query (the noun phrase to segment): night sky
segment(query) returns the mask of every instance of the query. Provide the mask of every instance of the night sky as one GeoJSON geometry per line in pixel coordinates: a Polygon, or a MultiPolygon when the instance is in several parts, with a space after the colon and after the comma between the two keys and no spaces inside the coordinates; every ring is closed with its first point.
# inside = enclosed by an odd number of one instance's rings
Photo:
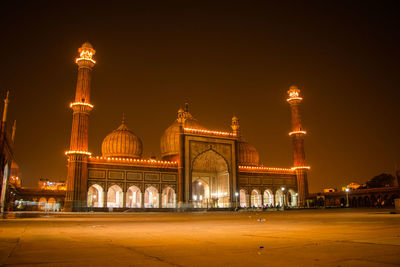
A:
{"type": "Polygon", "coordinates": [[[229,131],[232,114],[239,116],[243,137],[258,149],[262,164],[269,167],[292,167],[292,144],[288,133],[290,129],[290,109],[285,97],[290,84],[298,85],[304,98],[302,105],[303,126],[308,132],[305,143],[307,161],[312,167],[309,177],[310,191],[315,192],[327,187],[341,187],[352,181],[361,183],[383,172],[394,173],[396,165],[400,166],[400,130],[399,45],[400,37],[398,8],[390,1],[181,1],[137,1],[63,1],[2,1],[0,5],[1,41],[0,92],[3,99],[7,88],[11,90],[9,114],[9,128],[17,120],[15,154],[21,169],[24,186],[35,186],[39,178],[66,180],[67,173],[65,152],[69,147],[72,113],[68,104],[74,100],[77,70],[74,58],[78,56],[77,50],[85,40],[91,42],[97,52],[95,56],[97,63],[93,72],[91,102],[96,106],[90,115],[89,150],[95,155],[101,155],[101,142],[106,135],[120,125],[122,112],[126,113],[126,123],[143,141],[144,157],[160,156],[160,138],[164,131],[175,119],[178,108],[189,98],[191,113],[206,127],[213,130],[229,131]]]}

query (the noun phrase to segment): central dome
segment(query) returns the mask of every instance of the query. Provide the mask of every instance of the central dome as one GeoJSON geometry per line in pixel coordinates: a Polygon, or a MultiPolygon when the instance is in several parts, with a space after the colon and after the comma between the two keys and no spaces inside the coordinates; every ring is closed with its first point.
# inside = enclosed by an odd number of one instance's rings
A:
{"type": "Polygon", "coordinates": [[[136,158],[140,158],[142,154],[142,142],[139,137],[135,135],[132,131],[128,129],[123,120],[121,125],[115,130],[104,138],[102,145],[102,157],[113,157],[136,158]]]}
{"type": "Polygon", "coordinates": [[[179,149],[179,145],[180,125],[178,121],[180,117],[184,119],[183,127],[189,128],[200,129],[204,129],[204,127],[200,125],[196,119],[190,114],[186,106],[185,110],[179,109],[178,113],[178,117],[173,124],[168,127],[161,138],[161,142],[160,146],[161,154],[163,160],[171,160],[175,161],[178,159],[179,149]]]}

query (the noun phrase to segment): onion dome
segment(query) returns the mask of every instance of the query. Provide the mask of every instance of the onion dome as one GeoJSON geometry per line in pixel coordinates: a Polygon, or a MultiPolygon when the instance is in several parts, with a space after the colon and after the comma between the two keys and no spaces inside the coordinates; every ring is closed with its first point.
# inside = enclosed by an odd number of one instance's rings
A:
{"type": "Polygon", "coordinates": [[[246,166],[258,166],[259,164],[259,154],[255,147],[247,142],[243,140],[239,140],[238,143],[238,158],[237,160],[239,165],[246,166]]]}
{"type": "Polygon", "coordinates": [[[185,111],[181,107],[178,111],[178,118],[174,122],[174,123],[167,128],[161,138],[160,148],[161,152],[161,156],[163,160],[177,160],[179,152],[179,145],[180,125],[182,124],[184,128],[205,129],[204,127],[200,125],[196,119],[189,113],[187,102],[185,105],[185,111]]]}
{"type": "Polygon", "coordinates": [[[231,127],[234,132],[238,138],[238,158],[237,160],[239,165],[246,166],[258,166],[259,164],[259,154],[255,147],[250,144],[244,140],[241,136],[239,119],[235,116],[232,117],[232,122],[231,127]]]}
{"type": "Polygon", "coordinates": [[[142,154],[142,142],[138,136],[137,136],[126,126],[123,117],[122,124],[118,128],[105,137],[102,144],[102,157],[115,157],[136,158],[140,158],[142,154]]]}

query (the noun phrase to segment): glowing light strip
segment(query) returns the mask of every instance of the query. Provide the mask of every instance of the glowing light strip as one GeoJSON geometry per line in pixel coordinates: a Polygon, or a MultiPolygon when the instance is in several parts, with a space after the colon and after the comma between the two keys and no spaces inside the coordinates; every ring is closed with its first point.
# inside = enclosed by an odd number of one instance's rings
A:
{"type": "Polygon", "coordinates": [[[299,130],[301,131],[293,131],[289,133],[289,136],[297,134],[301,134],[306,135],[307,132],[305,131],[299,130]]]}
{"type": "Polygon", "coordinates": [[[88,103],[82,102],[75,102],[73,103],[70,104],[71,109],[73,106],[77,106],[81,105],[91,107],[89,108],[93,108],[95,106],[93,105],[88,103]]]}
{"type": "Polygon", "coordinates": [[[101,157],[97,156],[95,157],[90,157],[91,160],[106,161],[116,161],[120,162],[133,163],[147,165],[161,165],[166,166],[164,165],[173,166],[177,166],[178,164],[178,162],[172,161],[162,161],[150,159],[149,160],[143,159],[122,158],[112,157],[101,157]]]}
{"type": "Polygon", "coordinates": [[[295,100],[296,100],[300,101],[304,99],[301,97],[291,97],[286,100],[289,102],[295,100]]]}
{"type": "Polygon", "coordinates": [[[293,168],[280,168],[256,166],[239,166],[239,171],[240,169],[244,170],[259,171],[273,171],[284,172],[288,172],[293,173],[293,168]]]}
{"type": "Polygon", "coordinates": [[[86,58],[77,58],[76,61],[77,64],[79,61],[85,60],[90,61],[95,64],[97,62],[95,60],[86,58]]]}
{"type": "Polygon", "coordinates": [[[217,131],[206,130],[200,129],[188,128],[184,128],[184,131],[187,132],[203,134],[208,135],[229,136],[227,137],[236,137],[236,134],[234,133],[225,132],[217,131]]]}
{"type": "Polygon", "coordinates": [[[66,150],[65,155],[76,154],[86,155],[91,156],[91,153],[87,151],[67,151],[66,150]]]}
{"type": "Polygon", "coordinates": [[[312,168],[309,166],[295,166],[297,167],[292,167],[292,170],[304,169],[308,169],[308,170],[312,168]]]}

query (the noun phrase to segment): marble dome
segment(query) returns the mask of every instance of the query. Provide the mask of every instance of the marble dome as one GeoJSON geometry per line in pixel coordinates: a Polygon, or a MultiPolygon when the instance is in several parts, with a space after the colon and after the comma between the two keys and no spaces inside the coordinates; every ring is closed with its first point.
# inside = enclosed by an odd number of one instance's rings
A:
{"type": "Polygon", "coordinates": [[[163,160],[177,160],[179,152],[179,135],[180,131],[179,126],[179,119],[181,116],[184,120],[184,127],[190,128],[201,129],[206,129],[200,125],[196,119],[190,114],[187,108],[185,110],[181,109],[178,110],[178,118],[174,122],[174,123],[167,128],[161,138],[160,147],[161,152],[161,156],[163,160]]]}
{"type": "Polygon", "coordinates": [[[121,125],[115,130],[105,137],[102,143],[102,157],[113,157],[136,158],[140,158],[142,155],[142,142],[138,136],[137,136],[130,130],[128,128],[123,121],[121,125]]]}
{"type": "Polygon", "coordinates": [[[259,154],[255,147],[242,139],[238,141],[238,158],[237,160],[239,165],[244,166],[258,166],[259,164],[259,154]]]}

